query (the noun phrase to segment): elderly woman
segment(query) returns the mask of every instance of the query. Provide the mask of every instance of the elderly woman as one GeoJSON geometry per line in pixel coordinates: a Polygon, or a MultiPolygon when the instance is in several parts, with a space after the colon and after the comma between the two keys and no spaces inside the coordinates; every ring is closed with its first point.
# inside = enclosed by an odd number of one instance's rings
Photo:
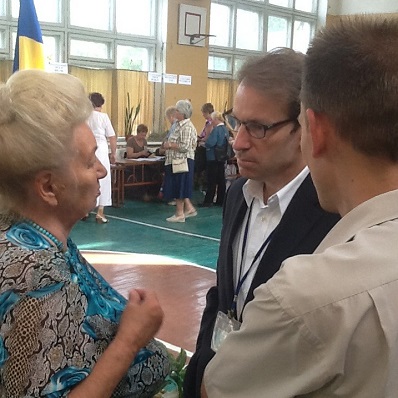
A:
{"type": "Polygon", "coordinates": [[[176,209],[175,214],[165,220],[169,222],[185,222],[186,218],[197,216],[197,212],[190,200],[192,196],[193,186],[194,160],[194,155],[197,138],[197,133],[195,128],[190,119],[192,112],[192,106],[189,100],[181,100],[176,103],[175,119],[177,120],[175,129],[171,132],[166,143],[163,146],[166,151],[165,170],[165,174],[171,177],[166,179],[163,192],[165,200],[176,200],[176,209]],[[173,163],[177,163],[186,162],[188,171],[178,173],[176,169],[173,170],[173,163]]]}
{"type": "Polygon", "coordinates": [[[115,291],[82,257],[76,246],[68,236],[74,224],[93,208],[100,193],[99,181],[107,173],[95,155],[96,141],[86,121],[92,111],[92,107],[79,80],[69,75],[51,74],[36,69],[16,72],[0,89],[0,346],[1,396],[8,397],[115,397],[152,397],[160,388],[169,370],[167,354],[161,344],[152,339],[160,326],[163,315],[155,294],[141,290],[130,290],[128,301],[115,291]]]}

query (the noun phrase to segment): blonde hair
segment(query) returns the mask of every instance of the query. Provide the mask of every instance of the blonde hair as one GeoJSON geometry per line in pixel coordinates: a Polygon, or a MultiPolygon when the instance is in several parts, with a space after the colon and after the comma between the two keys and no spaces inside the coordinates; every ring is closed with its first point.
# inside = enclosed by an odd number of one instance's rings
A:
{"type": "Polygon", "coordinates": [[[26,196],[27,183],[41,170],[54,170],[65,166],[66,160],[70,150],[74,127],[86,121],[92,111],[92,106],[80,80],[70,75],[62,74],[53,74],[38,70],[25,70],[14,73],[6,83],[0,86],[0,213],[7,213],[13,206],[22,204],[26,196]]]}
{"type": "Polygon", "coordinates": [[[222,113],[218,111],[215,111],[211,113],[211,118],[214,119],[218,120],[224,123],[225,123],[225,121],[224,117],[222,113]]]}
{"type": "Polygon", "coordinates": [[[170,106],[166,108],[165,112],[165,116],[169,118],[173,116],[177,112],[177,108],[174,106],[170,106]]]}

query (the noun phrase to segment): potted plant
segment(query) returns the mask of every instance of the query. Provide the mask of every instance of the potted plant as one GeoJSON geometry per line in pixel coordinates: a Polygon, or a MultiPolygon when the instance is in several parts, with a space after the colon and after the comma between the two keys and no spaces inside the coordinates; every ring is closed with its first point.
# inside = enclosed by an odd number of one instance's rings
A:
{"type": "Polygon", "coordinates": [[[176,358],[172,353],[168,352],[170,361],[171,369],[171,373],[166,379],[165,385],[159,393],[155,395],[155,398],[182,398],[183,394],[183,384],[186,370],[187,354],[185,350],[181,348],[180,352],[176,358]]]}
{"type": "Polygon", "coordinates": [[[131,107],[130,95],[131,94],[127,93],[127,104],[125,110],[124,128],[126,141],[130,135],[132,135],[133,131],[133,127],[136,119],[140,111],[141,101],[140,99],[139,103],[136,107],[132,106],[131,107]],[[135,111],[134,113],[134,109],[135,107],[135,111]]]}

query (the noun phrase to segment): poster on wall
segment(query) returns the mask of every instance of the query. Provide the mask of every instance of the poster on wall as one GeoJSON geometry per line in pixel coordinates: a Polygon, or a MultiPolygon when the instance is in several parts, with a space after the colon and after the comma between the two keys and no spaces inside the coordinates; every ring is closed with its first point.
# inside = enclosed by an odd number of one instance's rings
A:
{"type": "Polygon", "coordinates": [[[197,41],[205,34],[206,24],[206,16],[207,12],[206,8],[181,4],[180,3],[179,10],[179,19],[178,40],[178,44],[199,46],[204,48],[205,44],[204,40],[197,41]]]}
{"type": "Polygon", "coordinates": [[[192,82],[191,77],[190,75],[179,75],[178,79],[178,83],[182,85],[191,85],[192,82]]]}
{"type": "Polygon", "coordinates": [[[160,73],[152,72],[148,72],[148,81],[153,82],[160,83],[162,80],[162,74],[160,73]]]}
{"type": "Polygon", "coordinates": [[[68,74],[68,65],[67,63],[55,62],[50,62],[46,64],[46,68],[45,68],[47,72],[58,73],[68,74]]]}
{"type": "Polygon", "coordinates": [[[177,84],[177,74],[167,74],[167,73],[163,75],[163,79],[164,83],[173,84],[177,84]]]}

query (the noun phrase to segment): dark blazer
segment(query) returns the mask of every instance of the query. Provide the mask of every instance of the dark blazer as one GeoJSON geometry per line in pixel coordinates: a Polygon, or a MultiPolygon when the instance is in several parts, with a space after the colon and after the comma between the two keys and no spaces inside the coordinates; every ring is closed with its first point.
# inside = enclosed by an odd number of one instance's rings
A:
{"type": "MultiPolygon", "coordinates": [[[[184,398],[200,397],[200,387],[205,367],[214,355],[210,347],[214,324],[218,311],[226,312],[230,309],[233,299],[234,292],[233,275],[233,257],[232,244],[246,214],[247,206],[243,195],[242,188],[247,179],[241,178],[234,182],[228,191],[224,205],[222,230],[217,268],[217,286],[212,287],[207,294],[206,305],[202,318],[195,352],[188,365],[184,383],[184,398]]],[[[328,213],[321,209],[311,177],[308,175],[297,190],[286,210],[259,264],[247,296],[245,304],[253,299],[253,290],[268,280],[278,271],[282,262],[287,258],[295,255],[312,253],[324,237],[340,218],[337,214],[328,213]]]]}

